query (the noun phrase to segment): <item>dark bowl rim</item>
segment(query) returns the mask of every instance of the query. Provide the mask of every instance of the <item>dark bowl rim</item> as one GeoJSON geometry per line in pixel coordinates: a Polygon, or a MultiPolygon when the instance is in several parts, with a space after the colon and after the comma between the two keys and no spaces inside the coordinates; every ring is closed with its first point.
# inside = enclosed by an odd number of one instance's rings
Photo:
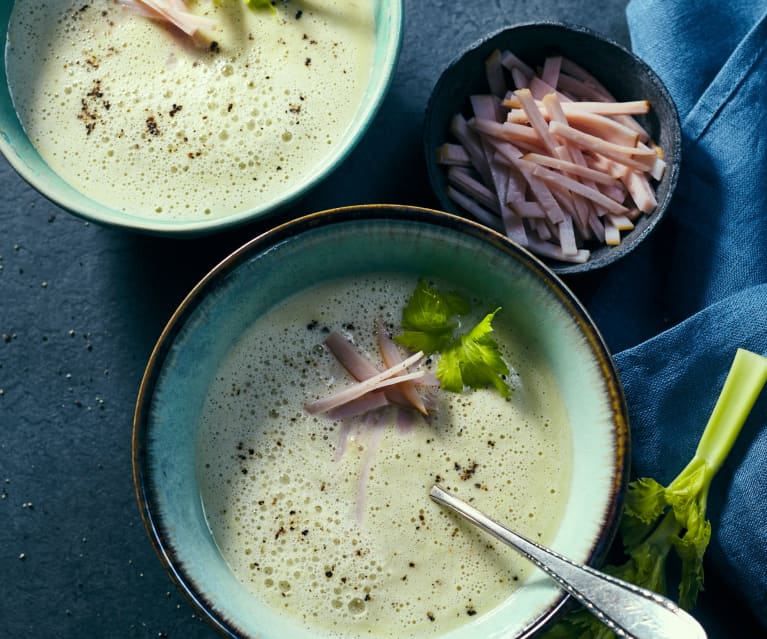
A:
{"type": "MultiPolygon", "coordinates": [[[[434,149],[430,146],[429,141],[435,102],[443,84],[466,55],[484,46],[487,42],[504,34],[538,28],[552,28],[592,38],[616,49],[629,58],[648,76],[661,95],[671,114],[671,136],[673,140],[672,153],[667,154],[668,189],[666,196],[653,213],[653,218],[640,234],[632,237],[632,241],[621,250],[611,251],[598,260],[590,260],[582,264],[572,264],[541,258],[547,267],[559,276],[585,274],[607,267],[629,254],[650,235],[665,218],[677,187],[682,159],[682,129],[677,106],[666,85],[648,63],[632,51],[612,38],[593,29],[573,22],[550,20],[538,20],[515,23],[501,27],[477,39],[457,53],[441,73],[430,94],[426,105],[422,136],[422,144],[430,188],[441,206],[445,209],[449,201],[440,188],[436,188],[438,167],[433,158],[434,149]]],[[[450,209],[455,209],[455,205],[450,205],[450,209]]]]}
{"type": "MultiPolygon", "coordinates": [[[[592,545],[587,563],[596,567],[604,560],[617,532],[630,470],[630,435],[627,405],[619,375],[605,341],[587,310],[557,275],[536,257],[504,236],[474,221],[438,210],[399,204],[376,204],[347,206],[320,211],[288,221],[251,239],[219,262],[188,293],[167,322],[151,353],[140,383],[133,417],[131,451],[133,485],[142,522],[163,567],[177,587],[203,618],[224,636],[233,639],[250,639],[249,635],[217,611],[215,602],[206,597],[178,558],[164,526],[162,514],[157,507],[147,464],[148,422],[153,390],[173,342],[186,321],[210,291],[224,278],[252,256],[316,228],[372,220],[393,221],[432,225],[466,234],[486,242],[521,263],[554,294],[584,335],[598,363],[610,402],[611,417],[615,427],[616,439],[613,462],[613,474],[607,511],[601,524],[603,533],[592,545]]],[[[570,596],[563,592],[557,601],[530,624],[516,639],[530,639],[569,605],[570,596]]]]}

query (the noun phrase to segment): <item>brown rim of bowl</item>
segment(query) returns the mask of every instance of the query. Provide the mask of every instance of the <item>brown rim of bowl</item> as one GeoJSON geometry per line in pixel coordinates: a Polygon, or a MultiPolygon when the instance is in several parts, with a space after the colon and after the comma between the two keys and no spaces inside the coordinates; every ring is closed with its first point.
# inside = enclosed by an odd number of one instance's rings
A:
{"type": "MultiPolygon", "coordinates": [[[[616,445],[613,466],[616,470],[610,492],[609,506],[603,522],[604,532],[592,545],[587,563],[598,566],[604,559],[617,532],[630,465],[630,439],[627,406],[617,370],[604,340],[587,311],[561,280],[539,259],[504,236],[476,222],[442,211],[406,205],[377,204],[342,207],[316,212],[285,223],[257,236],[223,259],[200,280],[182,301],[165,326],[153,349],[141,381],[134,413],[132,433],[132,469],[134,488],[142,521],[154,548],[164,568],[179,589],[204,619],[225,636],[235,639],[245,639],[249,636],[218,612],[213,602],[204,596],[175,554],[172,544],[167,538],[161,515],[155,511],[153,491],[145,475],[146,445],[148,409],[159,372],[175,336],[210,288],[222,277],[234,270],[253,253],[266,249],[311,229],[361,220],[386,220],[409,221],[452,229],[485,241],[520,262],[536,275],[559,300],[584,334],[598,362],[609,395],[613,422],[616,427],[616,445]]],[[[529,625],[516,639],[529,639],[563,611],[571,598],[563,592],[560,598],[529,625]]]]}

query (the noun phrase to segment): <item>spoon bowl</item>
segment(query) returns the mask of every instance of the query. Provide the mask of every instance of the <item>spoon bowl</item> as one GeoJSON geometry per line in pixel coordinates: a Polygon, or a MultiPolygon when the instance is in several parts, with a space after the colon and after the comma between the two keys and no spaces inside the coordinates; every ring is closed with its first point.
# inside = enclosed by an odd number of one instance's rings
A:
{"type": "Polygon", "coordinates": [[[451,509],[481,529],[497,538],[527,558],[554,580],[619,637],[627,639],[706,639],[707,635],[700,624],[671,600],[656,593],[611,576],[585,565],[580,565],[545,547],[514,532],[435,484],[429,493],[433,500],[451,509]]]}

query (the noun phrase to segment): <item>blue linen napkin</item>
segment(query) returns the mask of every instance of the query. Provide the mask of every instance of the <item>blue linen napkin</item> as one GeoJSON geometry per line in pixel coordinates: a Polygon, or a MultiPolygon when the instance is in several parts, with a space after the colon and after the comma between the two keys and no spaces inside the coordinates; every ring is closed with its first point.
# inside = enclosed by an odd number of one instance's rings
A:
{"type": "MultiPolygon", "coordinates": [[[[632,431],[633,476],[651,476],[666,484],[681,470],[693,453],[738,346],[767,356],[767,39],[767,0],[631,0],[626,9],[633,50],[660,75],[676,101],[683,127],[683,159],[678,189],[665,224],[634,254],[605,275],[587,304],[615,350],[622,349],[615,358],[626,392],[632,431]]],[[[762,392],[727,462],[714,480],[708,503],[713,530],[706,566],[744,599],[763,624],[767,625],[767,390],[762,392]]]]}

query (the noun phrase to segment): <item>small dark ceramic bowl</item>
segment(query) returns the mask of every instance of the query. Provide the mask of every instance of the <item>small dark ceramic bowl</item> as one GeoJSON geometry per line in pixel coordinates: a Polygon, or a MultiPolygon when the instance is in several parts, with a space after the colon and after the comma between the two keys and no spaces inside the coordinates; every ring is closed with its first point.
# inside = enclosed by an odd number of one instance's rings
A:
{"type": "Polygon", "coordinates": [[[635,228],[623,237],[619,246],[589,246],[592,255],[586,263],[573,264],[543,259],[552,270],[561,275],[587,272],[607,266],[629,253],[653,231],[665,214],[677,183],[681,157],[681,129],[676,107],[665,85],[647,64],[621,45],[586,28],[552,22],[535,22],[505,28],[480,40],[454,59],[439,78],[427,105],[423,143],[430,182],[442,208],[454,214],[468,215],[447,196],[447,180],[445,168],[436,162],[436,149],[451,138],[449,133],[450,119],[457,113],[470,114],[469,96],[488,92],[484,63],[494,49],[509,50],[533,67],[542,63],[546,56],[560,54],[569,58],[589,71],[620,101],[648,99],[651,104],[650,114],[636,118],[663,149],[667,166],[661,181],[656,186],[657,207],[650,215],[642,215],[635,223],[635,228]]]}

